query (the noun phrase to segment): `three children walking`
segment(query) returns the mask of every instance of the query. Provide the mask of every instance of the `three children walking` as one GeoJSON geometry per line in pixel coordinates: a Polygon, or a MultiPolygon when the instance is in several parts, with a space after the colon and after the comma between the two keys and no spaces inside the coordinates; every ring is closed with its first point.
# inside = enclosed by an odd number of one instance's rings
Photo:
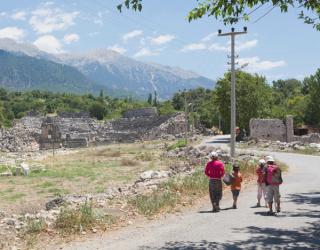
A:
{"type": "MultiPolygon", "coordinates": [[[[240,170],[240,165],[236,163],[232,165],[232,174],[225,173],[224,165],[223,162],[218,159],[218,152],[211,152],[210,155],[211,161],[208,162],[205,169],[205,173],[209,179],[209,189],[210,199],[213,207],[212,212],[219,212],[220,210],[219,204],[222,197],[222,181],[223,181],[230,186],[233,198],[233,202],[232,209],[237,209],[237,203],[241,188],[241,184],[243,180],[240,170]]],[[[257,184],[257,207],[261,207],[262,197],[264,201],[264,206],[269,208],[268,214],[273,215],[273,202],[275,202],[276,212],[281,212],[280,203],[280,196],[279,187],[282,183],[281,169],[275,164],[274,160],[271,156],[267,156],[266,159],[260,159],[257,168],[256,166],[257,184]]]]}

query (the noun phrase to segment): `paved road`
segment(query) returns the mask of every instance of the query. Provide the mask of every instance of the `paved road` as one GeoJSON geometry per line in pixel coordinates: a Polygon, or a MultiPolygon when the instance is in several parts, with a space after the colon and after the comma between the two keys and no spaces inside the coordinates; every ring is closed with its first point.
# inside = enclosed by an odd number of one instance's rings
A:
{"type": "Polygon", "coordinates": [[[90,239],[83,242],[73,242],[62,249],[76,249],[115,249],[119,250],[132,249],[209,249],[320,249],[320,157],[283,153],[273,153],[277,160],[287,163],[290,167],[289,173],[284,176],[284,183],[281,187],[283,205],[281,213],[277,216],[266,216],[266,208],[253,208],[256,202],[255,186],[248,187],[241,192],[239,200],[239,206],[237,210],[229,209],[231,202],[231,194],[227,191],[221,205],[224,210],[216,214],[207,212],[211,207],[209,201],[196,211],[192,210],[181,215],[170,215],[165,219],[154,221],[140,227],[131,226],[120,231],[90,239]]]}

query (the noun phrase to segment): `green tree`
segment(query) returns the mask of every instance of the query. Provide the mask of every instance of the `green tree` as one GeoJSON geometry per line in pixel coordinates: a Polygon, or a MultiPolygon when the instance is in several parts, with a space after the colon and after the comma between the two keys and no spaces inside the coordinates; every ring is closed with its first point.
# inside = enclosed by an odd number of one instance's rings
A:
{"type": "MultiPolygon", "coordinates": [[[[271,89],[264,77],[243,72],[236,72],[236,97],[237,95],[236,104],[237,108],[236,117],[237,125],[241,128],[249,129],[249,122],[251,118],[261,118],[268,117],[271,113],[272,98],[271,97],[271,89]]],[[[231,73],[226,73],[223,78],[218,80],[215,92],[216,97],[215,102],[223,120],[224,121],[222,129],[226,132],[230,132],[230,107],[231,77],[231,73]]]]}
{"type": "Polygon", "coordinates": [[[152,98],[153,100],[151,92],[148,97],[148,100],[147,101],[149,105],[152,105],[152,100],[153,102],[152,98]]]}
{"type": "Polygon", "coordinates": [[[318,69],[316,73],[313,75],[304,79],[303,84],[305,85],[307,96],[307,106],[305,114],[305,120],[308,124],[320,126],[320,69],[318,69]]]}
{"type": "MultiPolygon", "coordinates": [[[[288,12],[289,9],[293,8],[299,11],[298,18],[302,19],[306,24],[310,24],[319,31],[320,29],[320,2],[317,0],[232,0],[234,1],[226,0],[196,0],[197,6],[188,13],[188,20],[191,21],[201,18],[206,15],[208,16],[212,16],[218,20],[220,20],[225,24],[234,24],[244,20],[248,21],[251,14],[262,6],[269,6],[269,11],[276,9],[280,9],[281,12],[288,12]]],[[[123,7],[130,8],[136,11],[142,11],[142,0],[124,0],[122,4],[118,5],[117,8],[121,11],[123,7]]]]}
{"type": "Polygon", "coordinates": [[[200,88],[190,90],[176,93],[172,99],[172,104],[173,108],[177,110],[184,111],[185,109],[185,97],[186,101],[189,110],[190,116],[195,122],[199,122],[209,128],[213,126],[218,126],[219,122],[219,118],[217,106],[214,101],[215,98],[214,91],[208,89],[200,88]]]}
{"type": "Polygon", "coordinates": [[[100,89],[99,98],[103,100],[104,98],[104,92],[105,91],[101,90],[100,89]]]}
{"type": "Polygon", "coordinates": [[[3,106],[3,105],[0,101],[0,127],[2,127],[6,124],[5,109],[3,106]]]}
{"type": "Polygon", "coordinates": [[[288,79],[286,80],[281,80],[273,81],[273,86],[274,94],[276,94],[278,99],[279,100],[275,100],[280,104],[284,102],[283,101],[289,98],[292,98],[301,94],[303,85],[302,85],[301,81],[300,81],[296,79],[288,79]]]}
{"type": "Polygon", "coordinates": [[[184,98],[181,92],[177,92],[179,93],[175,93],[172,99],[172,106],[175,108],[173,109],[179,110],[183,110],[184,108],[184,98]]]}
{"type": "Polygon", "coordinates": [[[154,91],[154,97],[153,102],[153,106],[156,107],[158,106],[157,93],[158,92],[154,91]]]}
{"type": "Polygon", "coordinates": [[[172,105],[172,102],[170,100],[166,100],[168,101],[165,101],[159,104],[158,111],[160,115],[167,115],[175,113],[176,111],[172,105]]]}
{"type": "Polygon", "coordinates": [[[285,80],[278,80],[273,82],[272,88],[273,92],[272,97],[273,95],[272,117],[283,119],[288,115],[294,115],[294,121],[296,126],[302,125],[304,123],[304,119],[306,107],[306,99],[302,92],[303,92],[303,86],[302,82],[296,79],[289,79],[285,80]]]}
{"type": "Polygon", "coordinates": [[[104,105],[100,102],[95,102],[97,103],[93,103],[89,109],[90,116],[93,117],[94,117],[99,120],[103,120],[104,118],[107,114],[107,110],[105,106],[106,105],[104,105]]]}

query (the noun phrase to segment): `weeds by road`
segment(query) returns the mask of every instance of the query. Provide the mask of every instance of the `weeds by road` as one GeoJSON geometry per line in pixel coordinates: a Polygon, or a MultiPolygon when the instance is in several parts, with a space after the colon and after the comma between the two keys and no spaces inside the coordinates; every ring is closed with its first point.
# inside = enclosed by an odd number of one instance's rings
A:
{"type": "MultiPolygon", "coordinates": [[[[129,144],[116,144],[68,151],[56,154],[54,157],[46,151],[45,156],[40,159],[29,158],[28,162],[31,166],[36,165],[42,165],[47,170],[43,171],[31,172],[30,177],[18,176],[14,176],[6,178],[2,178],[0,184],[0,210],[18,213],[23,212],[32,212],[37,209],[43,208],[46,201],[60,195],[70,194],[97,193],[101,193],[105,191],[107,187],[124,185],[129,183],[138,178],[140,173],[149,170],[165,170],[170,164],[170,160],[161,157],[164,141],[154,141],[129,144]]],[[[1,170],[6,170],[6,167],[0,166],[1,170]]],[[[172,142],[170,145],[176,143],[172,142]]]]}

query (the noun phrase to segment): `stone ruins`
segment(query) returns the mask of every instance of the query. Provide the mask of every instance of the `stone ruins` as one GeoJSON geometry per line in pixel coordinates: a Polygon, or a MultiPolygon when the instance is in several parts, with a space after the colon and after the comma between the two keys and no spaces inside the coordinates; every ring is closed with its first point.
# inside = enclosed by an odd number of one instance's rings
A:
{"type": "Polygon", "coordinates": [[[301,136],[296,136],[294,133],[293,117],[288,115],[284,121],[277,119],[250,119],[250,139],[260,139],[276,141],[285,142],[301,142],[306,144],[315,143],[320,143],[320,133],[313,133],[301,136]]]}
{"type": "Polygon", "coordinates": [[[116,142],[131,142],[143,140],[150,140],[162,138],[167,139],[173,139],[182,137],[186,131],[185,117],[184,113],[178,113],[171,115],[158,115],[156,109],[152,108],[144,108],[146,109],[131,110],[127,111],[122,118],[116,120],[106,121],[98,121],[89,117],[87,113],[64,113],[54,117],[34,116],[27,116],[15,122],[13,127],[7,129],[3,127],[0,131],[0,150],[8,152],[17,152],[21,151],[25,152],[43,150],[63,148],[74,148],[85,147],[116,142]]]}

